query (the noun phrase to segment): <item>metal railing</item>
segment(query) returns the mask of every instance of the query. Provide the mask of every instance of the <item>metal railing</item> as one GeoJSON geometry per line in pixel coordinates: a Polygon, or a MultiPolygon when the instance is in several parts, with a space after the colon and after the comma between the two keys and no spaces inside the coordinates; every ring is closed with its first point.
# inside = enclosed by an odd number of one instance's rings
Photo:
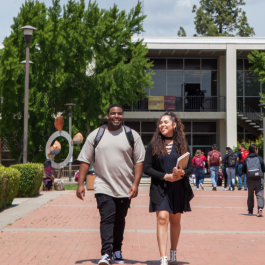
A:
{"type": "MultiPolygon", "coordinates": [[[[55,177],[65,178],[69,178],[69,166],[64,167],[61,171],[61,175],[59,177],[59,170],[56,169],[55,172],[56,177],[55,175],[55,177]]],[[[79,170],[79,165],[72,165],[71,173],[71,177],[73,180],[74,175],[77,170],[79,170]]]]}
{"type": "Polygon", "coordinates": [[[143,100],[138,101],[138,103],[134,107],[126,105],[123,106],[124,110],[127,111],[161,111],[170,110],[180,112],[225,112],[226,110],[226,98],[224,97],[220,97],[214,96],[210,97],[196,96],[182,96],[178,97],[175,97],[175,100],[171,101],[171,104],[164,104],[164,108],[162,109],[151,109],[149,106],[148,102],[148,98],[144,98],[143,100]]]}
{"type": "Polygon", "coordinates": [[[240,113],[245,115],[246,117],[254,122],[262,128],[263,128],[262,115],[255,110],[250,107],[241,101],[239,100],[237,100],[237,111],[240,113]]]}

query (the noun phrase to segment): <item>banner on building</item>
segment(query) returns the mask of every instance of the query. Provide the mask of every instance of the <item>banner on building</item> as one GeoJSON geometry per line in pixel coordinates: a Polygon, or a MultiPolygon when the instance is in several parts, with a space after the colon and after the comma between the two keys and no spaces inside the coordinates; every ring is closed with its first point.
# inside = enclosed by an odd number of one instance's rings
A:
{"type": "Polygon", "coordinates": [[[148,109],[151,110],[164,110],[164,96],[150,96],[148,99],[148,109]]]}
{"type": "Polygon", "coordinates": [[[164,109],[167,110],[175,110],[176,108],[176,97],[174,96],[164,96],[164,109]]]}

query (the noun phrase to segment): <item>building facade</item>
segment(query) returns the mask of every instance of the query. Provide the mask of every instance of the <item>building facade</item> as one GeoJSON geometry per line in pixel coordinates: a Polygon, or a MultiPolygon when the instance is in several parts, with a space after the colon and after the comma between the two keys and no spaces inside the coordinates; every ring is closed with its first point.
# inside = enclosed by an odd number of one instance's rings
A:
{"type": "Polygon", "coordinates": [[[232,147],[237,145],[237,141],[248,140],[253,140],[261,134],[263,130],[261,121],[262,115],[262,110],[259,106],[260,94],[263,90],[261,82],[255,80],[255,74],[251,73],[247,55],[254,50],[264,51],[265,45],[265,38],[205,37],[177,37],[173,38],[143,38],[148,50],[147,56],[153,63],[154,76],[153,77],[154,85],[153,89],[145,89],[149,97],[138,102],[137,108],[125,108],[125,123],[139,132],[146,146],[150,140],[156,127],[156,121],[166,110],[175,112],[183,121],[187,138],[193,154],[197,148],[205,152],[209,151],[213,143],[217,143],[220,151],[224,153],[226,145],[232,147]]]}

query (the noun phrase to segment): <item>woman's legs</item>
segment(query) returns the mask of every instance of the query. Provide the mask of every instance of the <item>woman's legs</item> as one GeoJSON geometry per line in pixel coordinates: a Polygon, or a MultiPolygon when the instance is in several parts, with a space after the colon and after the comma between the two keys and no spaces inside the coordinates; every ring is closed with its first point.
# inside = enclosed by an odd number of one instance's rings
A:
{"type": "Polygon", "coordinates": [[[231,188],[231,172],[230,168],[226,168],[226,172],[228,179],[228,184],[230,190],[231,188]]]}
{"type": "Polygon", "coordinates": [[[204,182],[205,173],[204,169],[201,169],[201,173],[200,182],[201,183],[203,184],[204,182]]]}
{"type": "Polygon", "coordinates": [[[157,234],[158,246],[160,254],[160,257],[166,256],[167,245],[168,231],[169,216],[169,212],[165,211],[158,211],[156,212],[157,216],[157,234]]]}
{"type": "Polygon", "coordinates": [[[199,169],[195,168],[194,171],[194,173],[196,177],[196,186],[198,190],[199,187],[200,178],[199,169]]]}
{"type": "Polygon", "coordinates": [[[170,228],[171,247],[172,250],[176,250],[177,248],[178,243],[181,230],[181,223],[180,225],[181,217],[181,213],[177,213],[175,214],[169,214],[170,228]]]}

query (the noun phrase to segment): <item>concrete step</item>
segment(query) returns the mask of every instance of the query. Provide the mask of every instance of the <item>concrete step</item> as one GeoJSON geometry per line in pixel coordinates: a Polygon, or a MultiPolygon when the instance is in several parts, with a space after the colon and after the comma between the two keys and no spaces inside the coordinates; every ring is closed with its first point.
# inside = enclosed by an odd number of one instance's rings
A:
{"type": "Polygon", "coordinates": [[[241,118],[242,120],[246,120],[249,119],[245,116],[242,116],[241,118]]]}
{"type": "Polygon", "coordinates": [[[258,125],[256,125],[252,127],[256,128],[260,128],[260,126],[258,125]]]}
{"type": "Polygon", "coordinates": [[[245,120],[246,123],[251,123],[253,121],[251,120],[245,120]]]}
{"type": "Polygon", "coordinates": [[[238,116],[239,117],[245,116],[244,115],[240,113],[237,114],[238,116]]]}
{"type": "Polygon", "coordinates": [[[252,122],[248,124],[254,126],[256,125],[256,123],[252,122]]]}
{"type": "Polygon", "coordinates": [[[259,128],[258,131],[263,131],[263,128],[259,128]]]}

